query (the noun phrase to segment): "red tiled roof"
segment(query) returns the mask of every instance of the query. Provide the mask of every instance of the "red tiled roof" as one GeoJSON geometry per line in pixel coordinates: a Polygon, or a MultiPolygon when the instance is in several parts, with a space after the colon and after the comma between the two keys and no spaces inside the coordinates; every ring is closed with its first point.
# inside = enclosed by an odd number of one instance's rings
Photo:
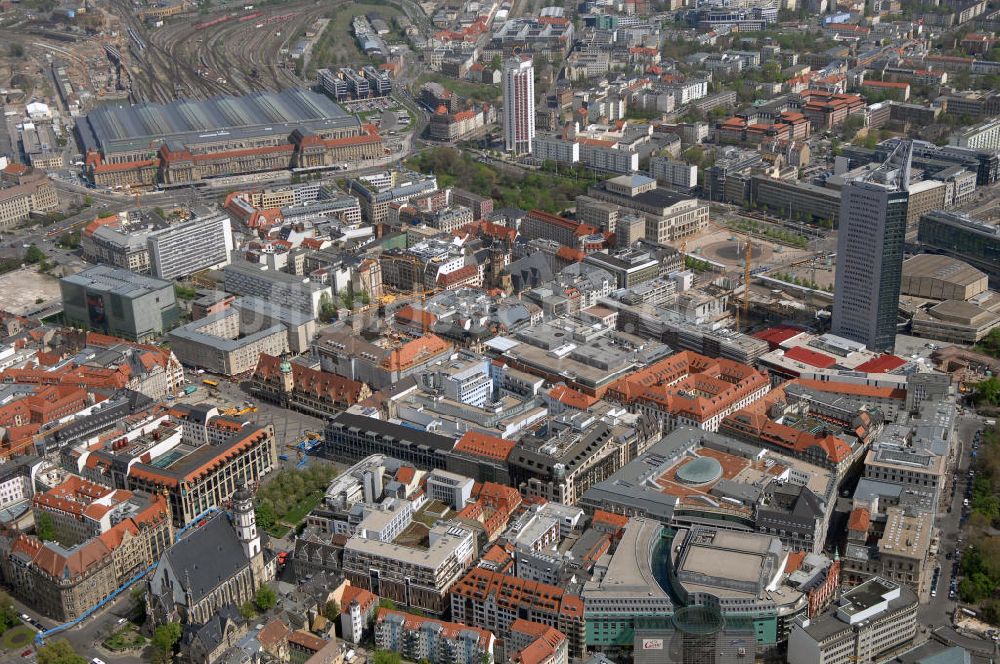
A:
{"type": "Polygon", "coordinates": [[[569,387],[563,384],[558,384],[551,388],[548,393],[549,397],[570,407],[580,410],[587,410],[600,400],[596,397],[585,394],[569,387]]]}
{"type": "Polygon", "coordinates": [[[465,452],[469,454],[498,460],[506,461],[516,444],[512,441],[476,431],[467,431],[454,447],[455,451],[465,452]]]}
{"type": "Polygon", "coordinates": [[[867,532],[871,522],[871,515],[869,509],[862,507],[858,507],[851,511],[848,523],[848,530],[854,531],[867,532]]]}

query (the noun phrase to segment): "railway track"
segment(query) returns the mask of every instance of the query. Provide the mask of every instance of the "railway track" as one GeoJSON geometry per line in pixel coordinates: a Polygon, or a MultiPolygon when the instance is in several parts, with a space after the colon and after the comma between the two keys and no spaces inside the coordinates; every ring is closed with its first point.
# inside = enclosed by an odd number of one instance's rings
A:
{"type": "Polygon", "coordinates": [[[164,27],[150,32],[132,15],[128,0],[111,0],[113,10],[132,34],[145,45],[138,56],[133,43],[131,73],[133,99],[168,103],[180,97],[203,98],[225,94],[245,94],[260,91],[274,91],[305,84],[291,70],[280,66],[285,59],[281,54],[307,27],[339,5],[346,5],[350,0],[334,0],[326,2],[301,2],[260,9],[253,19],[239,21],[239,10],[228,10],[233,18],[221,20],[225,15],[210,18],[194,15],[176,17],[164,27]]]}

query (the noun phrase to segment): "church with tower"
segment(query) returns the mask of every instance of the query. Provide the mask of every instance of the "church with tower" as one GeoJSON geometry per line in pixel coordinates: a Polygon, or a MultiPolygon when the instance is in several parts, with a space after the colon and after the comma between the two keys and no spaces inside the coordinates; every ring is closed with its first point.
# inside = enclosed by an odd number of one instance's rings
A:
{"type": "Polygon", "coordinates": [[[184,535],[164,553],[156,569],[147,581],[147,614],[155,625],[173,621],[186,625],[205,624],[226,607],[238,607],[251,600],[260,586],[274,579],[277,563],[263,548],[256,521],[252,494],[242,483],[232,495],[230,509],[219,511],[184,535]]]}

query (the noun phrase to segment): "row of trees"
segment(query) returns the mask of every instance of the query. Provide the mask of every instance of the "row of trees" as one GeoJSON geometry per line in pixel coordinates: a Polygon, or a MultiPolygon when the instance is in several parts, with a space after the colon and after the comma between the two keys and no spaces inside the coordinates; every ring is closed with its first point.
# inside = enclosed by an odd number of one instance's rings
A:
{"type": "Polygon", "coordinates": [[[812,280],[799,278],[787,273],[781,272],[773,272],[768,275],[769,277],[804,288],[809,288],[815,290],[820,290],[832,292],[832,288],[827,286],[823,286],[812,280]]]}
{"type": "Polygon", "coordinates": [[[753,233],[759,234],[787,245],[799,248],[805,248],[808,244],[808,238],[797,233],[774,227],[767,225],[762,225],[755,220],[745,220],[734,223],[734,227],[741,230],[753,233]]]}
{"type": "Polygon", "coordinates": [[[958,587],[958,595],[965,603],[980,603],[982,616],[991,623],[1000,623],[1000,601],[993,599],[1000,590],[1000,538],[991,536],[989,530],[1000,517],[1000,435],[1000,430],[995,426],[984,433],[975,466],[977,471],[970,502],[971,511],[967,525],[969,544],[963,553],[961,561],[962,580],[958,587]]]}

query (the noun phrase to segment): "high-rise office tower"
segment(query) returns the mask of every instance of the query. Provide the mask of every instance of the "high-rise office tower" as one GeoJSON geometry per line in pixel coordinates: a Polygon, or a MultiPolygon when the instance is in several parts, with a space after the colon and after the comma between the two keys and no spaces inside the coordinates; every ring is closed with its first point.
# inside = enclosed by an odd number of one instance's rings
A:
{"type": "Polygon", "coordinates": [[[870,350],[890,352],[894,349],[898,311],[907,213],[911,147],[909,142],[901,142],[889,159],[877,169],[856,180],[848,182],[842,190],[839,224],[835,290],[832,324],[834,334],[865,344],[870,350]]]}
{"type": "Polygon", "coordinates": [[[532,152],[532,144],[535,134],[534,70],[531,58],[526,56],[516,56],[504,63],[502,82],[503,88],[503,122],[505,149],[516,154],[527,154],[532,152]]]}

